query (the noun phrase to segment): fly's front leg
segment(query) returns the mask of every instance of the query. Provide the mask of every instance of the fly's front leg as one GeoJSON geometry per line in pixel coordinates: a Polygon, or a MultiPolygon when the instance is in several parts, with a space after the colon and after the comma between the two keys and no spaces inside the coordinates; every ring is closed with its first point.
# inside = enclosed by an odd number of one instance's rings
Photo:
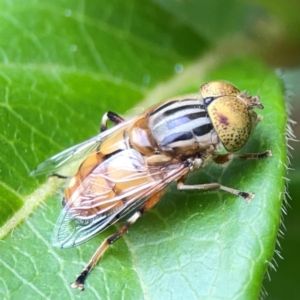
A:
{"type": "Polygon", "coordinates": [[[228,162],[235,158],[238,158],[243,160],[250,159],[261,159],[266,158],[272,156],[272,154],[271,150],[266,150],[265,152],[259,153],[241,154],[229,153],[222,155],[218,155],[214,157],[214,161],[219,164],[223,164],[228,162]]]}
{"type": "MultiPolygon", "coordinates": [[[[238,190],[224,186],[218,183],[214,183],[194,185],[185,185],[184,182],[184,178],[182,178],[178,180],[177,185],[177,189],[180,190],[204,190],[202,191],[216,190],[220,189],[235,195],[244,198],[249,203],[254,196],[254,194],[252,193],[238,190]]],[[[232,160],[233,158],[248,159],[261,159],[272,156],[272,154],[270,150],[261,153],[245,154],[238,154],[230,153],[223,155],[218,155],[214,157],[214,161],[219,164],[223,164],[228,162],[232,160]]]]}
{"type": "Polygon", "coordinates": [[[80,290],[84,290],[84,283],[88,275],[110,245],[111,245],[117,240],[125,233],[128,231],[129,227],[137,221],[142,215],[145,212],[155,205],[160,199],[164,191],[163,189],[152,196],[145,202],[141,208],[134,213],[116,233],[111,235],[105,239],[98,249],[96,251],[88,263],[83,270],[78,276],[75,281],[71,285],[71,287],[76,288],[80,290]]]}
{"type": "Polygon", "coordinates": [[[126,120],[124,120],[124,119],[117,114],[113,112],[109,111],[103,115],[100,128],[100,132],[102,132],[106,130],[107,129],[107,125],[108,119],[116,125],[126,120]]]}
{"type": "Polygon", "coordinates": [[[205,191],[216,190],[220,189],[240,197],[244,198],[249,203],[254,196],[254,194],[238,190],[221,185],[218,183],[199,184],[197,185],[185,185],[183,180],[182,179],[177,182],[177,189],[180,190],[200,190],[205,191]]]}

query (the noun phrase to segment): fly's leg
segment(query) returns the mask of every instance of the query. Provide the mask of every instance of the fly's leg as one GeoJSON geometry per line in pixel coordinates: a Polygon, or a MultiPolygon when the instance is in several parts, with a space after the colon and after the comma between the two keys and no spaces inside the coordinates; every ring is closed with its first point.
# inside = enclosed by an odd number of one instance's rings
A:
{"type": "Polygon", "coordinates": [[[200,190],[204,191],[215,190],[219,190],[217,189],[223,190],[230,193],[243,198],[247,201],[245,202],[250,202],[251,200],[254,196],[254,194],[238,190],[224,186],[218,183],[201,184],[195,185],[185,185],[183,181],[178,181],[177,184],[177,189],[180,190],[200,190]]]}
{"type": "Polygon", "coordinates": [[[267,150],[264,152],[260,153],[244,154],[240,154],[230,153],[222,155],[216,155],[218,156],[214,157],[214,161],[219,164],[223,164],[228,162],[235,158],[238,158],[243,160],[250,159],[261,159],[266,158],[272,156],[272,154],[271,150],[267,150]]]}
{"type": "Polygon", "coordinates": [[[100,132],[102,132],[106,130],[107,129],[107,125],[108,119],[116,125],[126,120],[124,120],[124,119],[117,114],[113,112],[109,111],[103,115],[100,128],[100,132]]]}
{"type": "MultiPolygon", "coordinates": [[[[125,121],[125,119],[124,119],[117,114],[113,112],[109,111],[105,113],[102,118],[100,128],[100,132],[105,132],[103,131],[107,130],[107,123],[109,120],[115,124],[116,125],[125,121]]],[[[97,152],[98,154],[101,153],[100,148],[100,143],[97,148],[97,152]]]]}
{"type": "Polygon", "coordinates": [[[53,173],[48,177],[56,177],[60,179],[68,179],[73,178],[71,176],[67,176],[55,173],[53,173]]]}
{"type": "MultiPolygon", "coordinates": [[[[206,191],[213,190],[217,190],[219,189],[243,198],[247,201],[245,202],[250,202],[254,195],[253,193],[238,190],[224,186],[218,183],[214,183],[194,185],[185,185],[184,182],[184,177],[180,179],[179,179],[177,183],[177,189],[180,190],[201,190],[206,191]]],[[[223,155],[218,155],[214,157],[214,161],[219,164],[222,164],[230,161],[234,158],[247,159],[261,159],[272,156],[272,154],[270,150],[261,153],[247,154],[236,154],[230,153],[223,155]]]]}
{"type": "Polygon", "coordinates": [[[84,283],[88,275],[109,246],[113,244],[117,240],[125,233],[128,231],[129,227],[137,221],[142,215],[145,212],[155,205],[160,199],[164,191],[163,189],[152,196],[145,202],[141,208],[134,213],[116,233],[109,236],[103,242],[96,251],[88,263],[76,279],[71,285],[72,288],[77,288],[80,290],[84,290],[84,283]]]}

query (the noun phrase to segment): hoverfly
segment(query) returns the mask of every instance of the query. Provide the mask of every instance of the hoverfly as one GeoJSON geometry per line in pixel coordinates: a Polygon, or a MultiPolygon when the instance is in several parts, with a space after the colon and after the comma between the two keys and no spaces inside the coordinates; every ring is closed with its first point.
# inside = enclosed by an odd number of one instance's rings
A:
{"type": "Polygon", "coordinates": [[[232,84],[220,81],[214,81],[202,85],[199,94],[174,98],[152,107],[141,114],[129,120],[125,120],[115,113],[109,111],[103,115],[100,134],[82,143],[72,147],[48,159],[37,167],[33,175],[48,173],[60,177],[65,177],[56,173],[57,169],[79,159],[81,163],[76,174],[70,180],[63,199],[64,206],[55,226],[52,241],[54,246],[65,248],[75,246],[92,238],[129,213],[133,213],[121,228],[114,234],[106,238],[96,251],[86,266],[71,286],[83,290],[85,279],[107,248],[123,235],[138,218],[158,202],[169,183],[176,181],[178,190],[211,190],[220,189],[250,201],[254,194],[234,189],[215,183],[192,185],[186,185],[185,180],[189,172],[202,167],[212,160],[220,165],[238,157],[244,159],[258,159],[271,156],[270,149],[262,153],[248,154],[233,154],[243,147],[249,138],[252,130],[261,118],[252,109],[263,109],[259,96],[250,96],[245,92],[241,92],[232,84]],[[218,149],[223,146],[227,150],[227,154],[219,154],[218,149]],[[107,128],[107,121],[113,122],[115,126],[107,128]]]}

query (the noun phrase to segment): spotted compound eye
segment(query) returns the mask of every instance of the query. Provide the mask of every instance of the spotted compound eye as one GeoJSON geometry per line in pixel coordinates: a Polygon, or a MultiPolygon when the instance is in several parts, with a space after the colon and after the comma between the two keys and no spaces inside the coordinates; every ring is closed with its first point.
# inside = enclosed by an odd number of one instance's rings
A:
{"type": "Polygon", "coordinates": [[[208,113],[212,121],[214,127],[220,139],[224,146],[229,152],[233,152],[237,151],[243,147],[249,138],[251,132],[252,126],[251,118],[248,110],[246,106],[234,96],[224,96],[218,98],[209,105],[208,109],[208,113]]]}
{"type": "Polygon", "coordinates": [[[216,98],[216,97],[233,95],[235,96],[239,94],[240,94],[240,92],[235,86],[228,82],[222,81],[214,81],[203,84],[202,87],[201,85],[200,92],[201,94],[204,99],[212,97],[216,98]]]}
{"type": "Polygon", "coordinates": [[[257,114],[251,110],[251,114],[248,106],[236,96],[242,94],[236,87],[229,83],[216,81],[217,82],[210,82],[203,85],[200,89],[201,94],[204,99],[214,97],[214,100],[208,105],[207,110],[215,130],[227,151],[231,152],[235,152],[242,148],[249,138],[253,127],[252,120],[256,120],[257,114]]]}

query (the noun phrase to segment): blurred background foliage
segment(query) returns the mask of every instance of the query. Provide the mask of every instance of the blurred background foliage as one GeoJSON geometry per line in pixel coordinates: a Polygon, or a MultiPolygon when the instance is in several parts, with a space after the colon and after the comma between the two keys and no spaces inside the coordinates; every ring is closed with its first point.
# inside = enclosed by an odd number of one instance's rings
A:
{"type": "MultiPolygon", "coordinates": [[[[154,0],[150,2],[155,3],[199,33],[200,36],[205,37],[211,46],[211,48],[222,48],[217,51],[225,56],[231,56],[233,52],[243,54],[248,53],[259,57],[275,70],[279,70],[286,88],[287,101],[291,104],[291,119],[299,122],[300,105],[300,0],[264,0],[260,1],[250,0],[239,1],[235,0],[213,0],[209,1],[191,0],[154,0]]],[[[288,201],[290,206],[287,210],[287,215],[284,216],[284,237],[279,240],[281,247],[280,252],[281,260],[278,255],[276,259],[278,264],[277,271],[270,270],[269,274],[271,279],[266,278],[264,286],[268,294],[267,299],[300,299],[300,291],[299,287],[300,277],[300,188],[300,144],[291,140],[290,145],[295,150],[291,150],[291,169],[288,173],[289,182],[288,189],[290,197],[288,201]]],[[[293,127],[296,137],[300,136],[300,125],[296,123],[293,127]]],[[[145,10],[147,10],[147,5],[145,1],[145,10]]],[[[6,43],[1,40],[1,44],[6,43]]],[[[262,86],[264,82],[262,77],[262,86]]]]}

